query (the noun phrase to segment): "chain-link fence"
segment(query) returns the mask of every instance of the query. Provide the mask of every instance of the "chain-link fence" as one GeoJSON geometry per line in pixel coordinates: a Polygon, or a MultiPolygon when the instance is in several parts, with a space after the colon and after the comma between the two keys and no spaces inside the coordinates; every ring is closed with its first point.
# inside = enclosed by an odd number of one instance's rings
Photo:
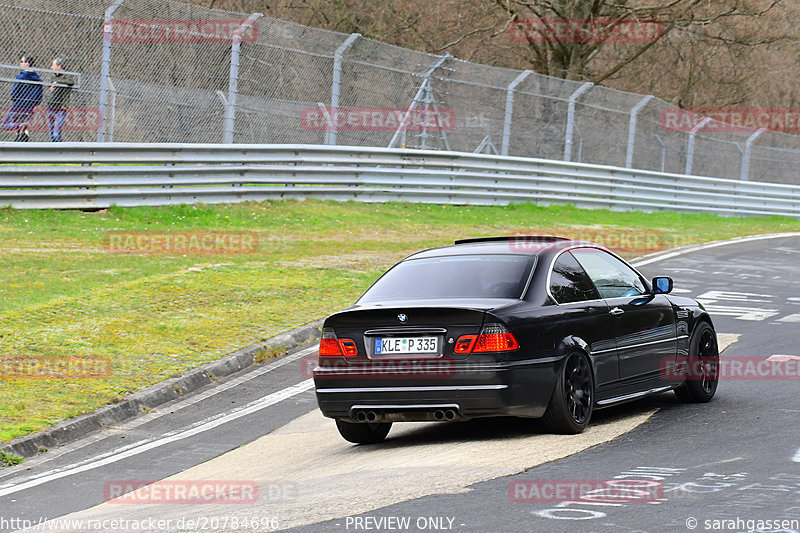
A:
{"type": "MultiPolygon", "coordinates": [[[[0,99],[4,113],[12,103],[9,98],[21,54],[36,56],[46,95],[51,58],[64,57],[64,68],[77,76],[63,133],[64,141],[296,143],[407,147],[505,154],[729,178],[800,184],[795,168],[800,160],[800,136],[753,128],[729,128],[717,121],[703,123],[695,116],[687,117],[663,100],[567,80],[462,61],[449,55],[437,56],[392,46],[357,35],[340,34],[254,14],[220,11],[168,0],[18,0],[17,5],[0,4],[0,99]]],[[[31,141],[48,140],[44,99],[31,122],[31,141]]],[[[767,114],[787,115],[790,122],[793,110],[771,111],[767,114]]],[[[4,131],[2,140],[11,140],[14,132],[4,131]]]]}

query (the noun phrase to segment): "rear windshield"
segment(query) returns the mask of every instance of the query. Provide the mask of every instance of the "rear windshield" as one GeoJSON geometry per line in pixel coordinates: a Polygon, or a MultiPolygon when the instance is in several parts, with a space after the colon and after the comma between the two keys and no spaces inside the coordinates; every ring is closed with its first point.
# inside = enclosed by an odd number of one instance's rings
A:
{"type": "Polygon", "coordinates": [[[519,255],[465,255],[415,259],[401,262],[386,273],[362,296],[358,303],[370,303],[389,300],[465,298],[503,298],[520,299],[524,291],[532,268],[535,263],[535,257],[519,255]]]}

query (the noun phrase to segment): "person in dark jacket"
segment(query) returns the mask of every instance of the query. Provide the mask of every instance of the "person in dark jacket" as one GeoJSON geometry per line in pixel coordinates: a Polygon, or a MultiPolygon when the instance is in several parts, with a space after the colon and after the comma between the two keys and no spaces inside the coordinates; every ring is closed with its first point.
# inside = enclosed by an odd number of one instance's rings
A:
{"type": "Polygon", "coordinates": [[[52,61],[51,70],[58,71],[50,76],[50,86],[47,92],[47,109],[46,116],[51,142],[62,142],[61,131],[68,111],[70,95],[75,82],[74,76],[63,73],[63,59],[57,58],[52,61]]]}
{"type": "Polygon", "coordinates": [[[36,64],[33,57],[22,55],[20,61],[20,65],[23,69],[16,77],[17,81],[13,84],[10,96],[12,104],[0,125],[1,129],[14,129],[16,134],[16,141],[27,141],[29,137],[28,123],[33,115],[36,106],[41,103],[43,95],[42,80],[32,68],[36,64]]]}

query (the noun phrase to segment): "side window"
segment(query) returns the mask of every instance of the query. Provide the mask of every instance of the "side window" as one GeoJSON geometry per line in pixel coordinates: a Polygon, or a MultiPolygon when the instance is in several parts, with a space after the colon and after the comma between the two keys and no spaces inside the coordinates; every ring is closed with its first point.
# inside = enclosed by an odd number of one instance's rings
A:
{"type": "Polygon", "coordinates": [[[643,283],[637,273],[624,263],[609,253],[595,248],[584,248],[571,251],[589,276],[603,298],[613,298],[643,295],[647,292],[643,283]]]}
{"type": "Polygon", "coordinates": [[[550,280],[550,291],[557,302],[561,304],[588,300],[599,299],[599,295],[583,268],[568,251],[560,255],[554,265],[550,280]]]}

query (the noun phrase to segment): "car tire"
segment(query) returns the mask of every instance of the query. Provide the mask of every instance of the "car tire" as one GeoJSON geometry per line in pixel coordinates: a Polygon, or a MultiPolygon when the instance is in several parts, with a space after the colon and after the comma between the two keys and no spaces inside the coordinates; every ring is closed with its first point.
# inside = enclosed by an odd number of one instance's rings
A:
{"type": "Polygon", "coordinates": [[[543,418],[544,422],[551,431],[564,434],[576,434],[585,430],[590,421],[594,406],[594,380],[591,367],[588,358],[582,352],[576,351],[568,355],[558,375],[558,380],[543,418]]]}
{"type": "Polygon", "coordinates": [[[715,332],[711,325],[706,322],[699,322],[695,328],[690,338],[689,355],[687,361],[687,377],[683,384],[673,390],[679,401],[689,403],[699,403],[711,401],[716,391],[719,378],[719,351],[715,332]]]}
{"type": "Polygon", "coordinates": [[[388,434],[392,426],[392,422],[358,423],[349,422],[340,419],[336,419],[337,428],[341,436],[347,441],[358,444],[372,444],[382,442],[388,434]]]}

